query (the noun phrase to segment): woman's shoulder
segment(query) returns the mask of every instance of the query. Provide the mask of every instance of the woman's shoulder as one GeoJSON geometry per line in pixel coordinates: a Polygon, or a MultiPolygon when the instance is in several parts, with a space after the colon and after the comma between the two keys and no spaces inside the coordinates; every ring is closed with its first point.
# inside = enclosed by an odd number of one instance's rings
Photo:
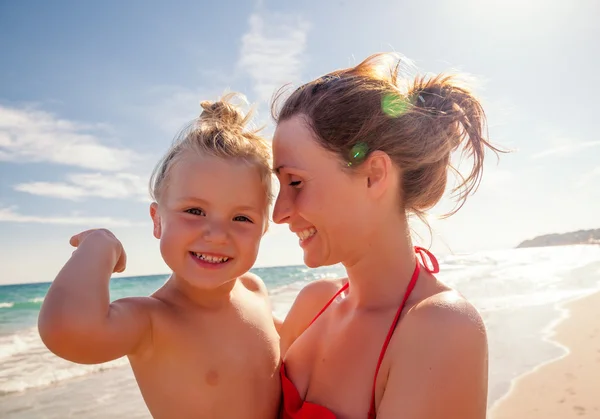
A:
{"type": "Polygon", "coordinates": [[[402,318],[396,332],[393,336],[386,354],[390,367],[399,366],[405,369],[407,362],[417,369],[419,364],[424,368],[428,366],[433,368],[434,364],[437,372],[445,371],[449,374],[457,368],[463,368],[462,364],[463,360],[487,362],[487,334],[483,319],[476,307],[455,290],[447,289],[423,299],[411,306],[402,318]],[[414,352],[417,347],[418,354],[414,352]]]}
{"type": "Polygon", "coordinates": [[[335,279],[325,278],[312,281],[303,287],[299,292],[290,311],[290,314],[296,314],[302,320],[310,321],[347,282],[347,278],[341,278],[335,279]]]}
{"type": "Polygon", "coordinates": [[[348,282],[347,278],[323,278],[312,281],[306,285],[300,290],[296,299],[296,302],[303,303],[310,303],[311,305],[322,301],[326,303],[348,282]]]}
{"type": "Polygon", "coordinates": [[[476,308],[456,291],[447,290],[424,299],[411,307],[402,320],[394,336],[386,354],[389,368],[386,381],[384,395],[380,405],[381,417],[396,417],[398,413],[407,409],[419,413],[417,417],[448,417],[479,418],[485,410],[487,386],[488,353],[486,331],[482,318],[476,308]]]}
{"type": "Polygon", "coordinates": [[[410,310],[409,314],[413,321],[429,321],[434,320],[439,317],[439,320],[455,321],[471,323],[471,321],[481,322],[481,317],[478,311],[473,304],[468,301],[464,296],[454,289],[448,288],[444,288],[438,292],[422,299],[415,304],[410,310]]]}
{"type": "Polygon", "coordinates": [[[315,317],[319,312],[329,301],[347,282],[347,278],[339,278],[335,279],[325,278],[312,281],[306,285],[300,290],[293,303],[283,323],[281,330],[281,337],[284,344],[282,347],[289,346],[310,324],[315,317]]]}
{"type": "Polygon", "coordinates": [[[403,329],[405,333],[428,339],[432,343],[445,344],[447,340],[452,340],[457,338],[466,339],[461,342],[486,343],[486,329],[481,315],[475,306],[457,291],[451,289],[447,289],[423,299],[412,306],[403,319],[403,329]]]}

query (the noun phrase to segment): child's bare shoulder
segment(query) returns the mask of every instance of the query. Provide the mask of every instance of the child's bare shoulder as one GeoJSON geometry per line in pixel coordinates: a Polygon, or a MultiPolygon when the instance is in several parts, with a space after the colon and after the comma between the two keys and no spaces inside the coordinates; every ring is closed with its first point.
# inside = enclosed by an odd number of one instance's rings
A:
{"type": "Polygon", "coordinates": [[[268,297],[268,290],[262,279],[258,275],[248,272],[239,277],[240,283],[246,287],[250,291],[259,294],[263,296],[268,297]]]}
{"type": "Polygon", "coordinates": [[[166,304],[158,298],[152,296],[144,296],[126,297],[115,300],[111,303],[111,309],[114,313],[116,311],[122,314],[126,314],[140,316],[147,316],[152,317],[155,313],[163,311],[167,308],[166,304]]]}

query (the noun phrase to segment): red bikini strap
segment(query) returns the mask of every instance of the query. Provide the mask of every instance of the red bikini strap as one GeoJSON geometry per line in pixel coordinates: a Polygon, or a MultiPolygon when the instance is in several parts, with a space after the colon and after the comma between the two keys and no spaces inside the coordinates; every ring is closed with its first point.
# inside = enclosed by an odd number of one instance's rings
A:
{"type": "MultiPolygon", "coordinates": [[[[407,301],[413,290],[419,277],[421,265],[417,257],[415,268],[411,279],[405,292],[402,302],[397,311],[395,317],[386,337],[385,341],[380,354],[376,368],[372,391],[371,405],[368,416],[369,419],[375,419],[376,417],[375,395],[376,391],[376,381],[381,364],[386,351],[401,314],[407,301]]],[[[421,247],[415,246],[415,252],[420,257],[426,271],[430,273],[435,273],[439,272],[439,265],[434,255],[427,250],[421,247]],[[424,256],[428,256],[429,260],[431,261],[432,267],[431,269],[428,267],[424,256]]]]}
{"type": "Polygon", "coordinates": [[[309,326],[313,324],[316,319],[324,312],[339,295],[343,292],[348,289],[349,285],[348,281],[340,290],[336,292],[333,296],[327,303],[318,313],[313,319],[310,323],[309,326]]]}
{"type": "Polygon", "coordinates": [[[414,247],[416,254],[420,257],[426,271],[430,273],[439,273],[439,264],[437,260],[433,254],[426,249],[418,246],[414,247]],[[430,262],[431,262],[432,268],[429,268],[425,257],[426,255],[430,262]]]}

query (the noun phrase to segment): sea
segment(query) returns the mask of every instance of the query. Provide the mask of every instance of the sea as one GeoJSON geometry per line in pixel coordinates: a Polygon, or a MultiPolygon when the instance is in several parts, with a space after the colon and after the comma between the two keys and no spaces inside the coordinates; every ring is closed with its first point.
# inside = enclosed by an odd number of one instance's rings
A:
{"type": "MultiPolygon", "coordinates": [[[[438,257],[441,269],[438,278],[459,291],[475,305],[482,315],[487,328],[490,358],[488,407],[507,393],[513,380],[540,365],[563,355],[568,349],[549,340],[553,325],[569,315],[561,306],[566,302],[600,291],[600,245],[575,245],[566,246],[499,250],[438,257]]],[[[47,350],[41,341],[36,326],[39,310],[49,287],[49,282],[0,286],[0,417],[5,419],[40,418],[150,418],[125,358],[99,365],[81,365],[62,360],[47,350]]],[[[335,266],[312,269],[302,266],[269,267],[252,269],[265,281],[270,293],[275,314],[284,317],[300,289],[314,279],[344,275],[343,266],[335,266]]],[[[110,283],[111,299],[133,296],[149,295],[163,284],[168,275],[113,278],[110,283]]]]}

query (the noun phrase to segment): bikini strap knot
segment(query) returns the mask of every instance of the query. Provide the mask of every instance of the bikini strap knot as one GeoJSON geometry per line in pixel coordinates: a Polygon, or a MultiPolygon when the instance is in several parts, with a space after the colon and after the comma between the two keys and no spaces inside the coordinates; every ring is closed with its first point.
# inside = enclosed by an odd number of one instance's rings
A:
{"type": "Polygon", "coordinates": [[[426,249],[419,246],[415,246],[414,248],[417,255],[419,256],[426,271],[432,274],[439,272],[439,264],[437,260],[433,254],[426,249]],[[429,266],[428,261],[430,262],[431,266],[429,266]]]}

